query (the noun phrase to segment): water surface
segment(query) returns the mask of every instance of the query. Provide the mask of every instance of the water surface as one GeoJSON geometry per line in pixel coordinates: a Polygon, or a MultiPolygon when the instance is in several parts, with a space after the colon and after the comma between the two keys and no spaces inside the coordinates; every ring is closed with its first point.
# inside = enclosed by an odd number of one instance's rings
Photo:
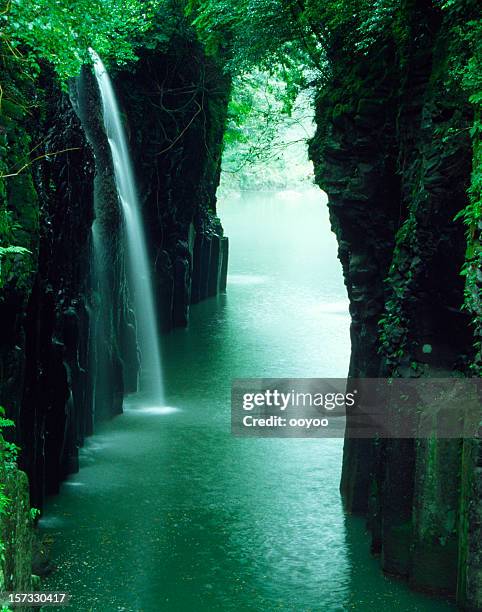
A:
{"type": "Polygon", "coordinates": [[[376,559],[370,558],[362,521],[345,518],[338,491],[342,453],[342,440],[234,439],[230,433],[230,382],[233,377],[342,377],[347,373],[349,354],[349,318],[340,265],[336,257],[336,242],[330,231],[326,206],[321,193],[259,194],[227,199],[219,209],[231,246],[228,293],[193,307],[189,329],[176,331],[163,339],[166,405],[162,407],[140,396],[126,400],[126,414],[101,427],[82,452],[82,470],[63,485],[61,494],[49,501],[42,529],[54,542],[54,555],[59,570],[51,576],[44,588],[71,591],[74,609],[102,611],[233,612],[384,610],[419,612],[449,610],[449,605],[410,592],[405,585],[383,577],[376,559]]]}

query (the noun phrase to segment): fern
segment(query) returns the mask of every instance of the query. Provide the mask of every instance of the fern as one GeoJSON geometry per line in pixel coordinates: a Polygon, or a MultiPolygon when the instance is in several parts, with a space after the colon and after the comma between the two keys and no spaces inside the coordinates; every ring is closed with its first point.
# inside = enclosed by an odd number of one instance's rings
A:
{"type": "Polygon", "coordinates": [[[27,254],[31,254],[30,250],[26,248],[18,246],[8,246],[6,247],[0,247],[0,259],[2,258],[1,257],[7,254],[20,254],[22,255],[27,254]]]}

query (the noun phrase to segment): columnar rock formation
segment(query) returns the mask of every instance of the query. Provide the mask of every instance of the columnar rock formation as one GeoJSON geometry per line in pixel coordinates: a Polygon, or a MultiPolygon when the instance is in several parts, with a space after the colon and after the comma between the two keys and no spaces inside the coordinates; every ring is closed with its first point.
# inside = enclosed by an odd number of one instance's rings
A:
{"type": "MultiPolygon", "coordinates": [[[[464,309],[464,278],[460,275],[467,247],[463,224],[453,219],[467,204],[472,154],[469,132],[474,114],[461,88],[447,88],[451,32],[440,11],[428,3],[406,6],[401,38],[389,30],[367,53],[342,46],[332,50],[333,75],[318,96],[316,118],[318,130],[310,146],[318,184],[329,194],[332,225],[336,234],[350,302],[352,346],[351,377],[401,376],[405,377],[466,375],[474,356],[474,330],[464,309]]],[[[345,442],[342,490],[348,511],[366,514],[372,535],[372,551],[379,553],[384,571],[407,579],[415,587],[456,597],[460,604],[474,611],[482,606],[480,539],[482,482],[480,442],[473,440],[383,440],[375,442],[353,439],[345,442]]]]}
{"type": "MultiPolygon", "coordinates": [[[[78,451],[86,436],[93,433],[95,421],[121,413],[123,394],[136,390],[139,359],[136,343],[135,316],[132,310],[123,251],[123,221],[114,182],[111,154],[103,127],[101,106],[96,84],[88,67],[67,94],[60,91],[47,67],[36,91],[17,73],[8,74],[10,89],[18,93],[14,100],[2,100],[0,119],[1,175],[20,173],[0,180],[0,211],[12,225],[10,243],[30,249],[31,255],[5,255],[2,264],[0,363],[0,402],[16,423],[16,442],[22,447],[21,466],[29,475],[32,506],[41,507],[45,495],[55,493],[67,474],[78,469],[78,451]],[[35,146],[35,162],[29,163],[29,153],[35,146]]],[[[149,247],[155,267],[159,318],[164,330],[187,325],[190,305],[225,289],[227,242],[216,214],[216,189],[219,181],[222,141],[230,83],[216,64],[206,56],[192,37],[174,42],[171,51],[145,51],[133,71],[116,72],[115,79],[130,138],[150,242],[149,247]]]]}
{"type": "Polygon", "coordinates": [[[225,287],[228,243],[216,214],[216,192],[220,177],[222,147],[230,86],[230,81],[214,58],[206,59],[201,44],[194,40],[175,37],[166,53],[162,54],[146,50],[142,52],[140,60],[131,71],[123,71],[115,75],[115,83],[127,121],[139,190],[144,209],[151,256],[156,266],[156,291],[158,300],[163,306],[160,316],[160,327],[165,330],[188,324],[189,305],[216,294],[225,287]]]}

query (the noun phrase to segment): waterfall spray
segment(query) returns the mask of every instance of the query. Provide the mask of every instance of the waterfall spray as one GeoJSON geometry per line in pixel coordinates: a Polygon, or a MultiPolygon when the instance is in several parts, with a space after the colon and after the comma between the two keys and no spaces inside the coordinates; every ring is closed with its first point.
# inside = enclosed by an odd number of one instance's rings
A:
{"type": "Polygon", "coordinates": [[[131,284],[134,294],[134,302],[138,331],[138,340],[140,348],[142,364],[141,391],[146,392],[155,402],[163,402],[163,387],[159,338],[145,237],[126,136],[123,128],[115,95],[109,76],[100,58],[93,49],[89,49],[94,65],[95,74],[101,95],[105,128],[112,154],[117,189],[125,220],[127,248],[131,284]]]}

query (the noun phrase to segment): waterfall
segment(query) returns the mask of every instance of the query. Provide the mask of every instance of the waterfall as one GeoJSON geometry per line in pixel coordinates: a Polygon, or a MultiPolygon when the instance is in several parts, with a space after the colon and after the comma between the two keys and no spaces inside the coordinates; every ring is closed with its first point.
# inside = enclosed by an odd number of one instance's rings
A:
{"type": "Polygon", "coordinates": [[[157,402],[163,402],[163,386],[160,349],[149,263],[147,253],[145,236],[126,137],[112,84],[102,61],[94,50],[89,49],[94,65],[94,69],[102,100],[104,123],[112,155],[117,189],[125,220],[127,249],[131,285],[134,295],[134,305],[137,321],[138,339],[141,355],[141,391],[157,402]]]}

